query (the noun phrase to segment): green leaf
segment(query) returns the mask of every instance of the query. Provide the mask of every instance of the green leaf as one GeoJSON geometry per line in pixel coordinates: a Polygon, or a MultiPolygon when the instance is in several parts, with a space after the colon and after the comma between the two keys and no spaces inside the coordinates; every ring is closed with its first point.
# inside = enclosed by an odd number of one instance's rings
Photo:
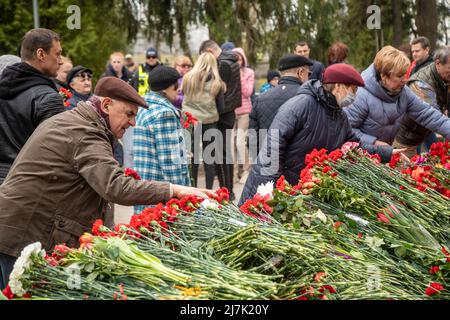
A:
{"type": "Polygon", "coordinates": [[[91,273],[86,277],[86,281],[89,282],[94,282],[99,275],[99,273],[97,272],[93,272],[91,273]]]}
{"type": "Polygon", "coordinates": [[[95,266],[96,265],[92,262],[89,263],[84,266],[84,270],[89,273],[90,273],[94,270],[95,266]]]}

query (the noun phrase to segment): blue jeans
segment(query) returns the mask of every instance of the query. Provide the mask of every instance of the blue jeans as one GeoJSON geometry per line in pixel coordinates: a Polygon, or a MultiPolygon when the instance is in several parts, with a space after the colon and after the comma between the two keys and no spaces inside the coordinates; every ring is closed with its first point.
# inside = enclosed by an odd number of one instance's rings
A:
{"type": "Polygon", "coordinates": [[[17,258],[1,253],[0,254],[0,290],[3,290],[7,285],[9,281],[9,277],[13,269],[14,264],[17,258]]]}

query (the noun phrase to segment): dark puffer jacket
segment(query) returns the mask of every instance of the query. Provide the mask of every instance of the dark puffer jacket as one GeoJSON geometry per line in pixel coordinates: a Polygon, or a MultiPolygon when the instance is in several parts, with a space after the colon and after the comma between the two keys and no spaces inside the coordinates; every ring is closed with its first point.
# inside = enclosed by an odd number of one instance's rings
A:
{"type": "Polygon", "coordinates": [[[240,66],[236,54],[231,52],[222,52],[218,58],[218,62],[219,72],[221,79],[225,82],[226,86],[226,91],[224,95],[224,106],[223,110],[219,110],[221,114],[222,114],[234,111],[237,108],[241,106],[242,102],[241,91],[240,70],[240,66]]]}
{"type": "Polygon", "coordinates": [[[26,63],[19,63],[7,67],[2,74],[0,82],[0,184],[2,183],[15,159],[23,146],[40,123],[56,114],[65,111],[62,97],[58,93],[56,87],[53,81],[28,64],[26,63]]]}
{"type": "MultiPolygon", "coordinates": [[[[254,195],[259,185],[272,181],[276,181],[282,174],[290,184],[298,184],[300,171],[305,167],[304,161],[307,154],[311,152],[314,148],[319,149],[324,148],[330,151],[339,148],[347,141],[359,141],[353,132],[347,117],[340,107],[338,107],[336,100],[331,93],[325,92],[320,81],[314,79],[304,84],[301,88],[299,94],[289,100],[281,106],[273,121],[258,157],[257,163],[253,167],[246,183],[240,200],[240,204],[254,195]]],[[[378,152],[384,162],[389,161],[392,147],[377,147],[373,145],[367,145],[360,145],[371,153],[378,152]]]]}
{"type": "MultiPolygon", "coordinates": [[[[249,129],[252,129],[256,131],[249,131],[249,135],[256,135],[251,139],[257,139],[254,141],[259,141],[260,130],[267,130],[271,125],[280,107],[287,101],[299,93],[302,83],[298,78],[289,76],[281,77],[277,86],[257,97],[250,114],[249,125],[249,129]]],[[[262,133],[260,138],[262,142],[266,135],[262,133]]]]}

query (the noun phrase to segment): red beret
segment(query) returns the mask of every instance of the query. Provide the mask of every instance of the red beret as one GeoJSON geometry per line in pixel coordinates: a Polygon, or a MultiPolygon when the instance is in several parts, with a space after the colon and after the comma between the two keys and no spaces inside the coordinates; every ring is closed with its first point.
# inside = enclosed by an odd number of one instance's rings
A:
{"type": "Polygon", "coordinates": [[[99,80],[95,88],[94,93],[97,96],[104,97],[108,97],[113,99],[130,103],[139,106],[146,108],[148,107],[145,101],[138,93],[133,87],[126,82],[116,77],[104,77],[99,80]]]}
{"type": "Polygon", "coordinates": [[[325,69],[323,76],[323,84],[331,83],[329,84],[338,83],[349,85],[354,85],[364,87],[365,85],[364,81],[358,71],[352,66],[348,64],[342,63],[334,64],[325,69]]]}

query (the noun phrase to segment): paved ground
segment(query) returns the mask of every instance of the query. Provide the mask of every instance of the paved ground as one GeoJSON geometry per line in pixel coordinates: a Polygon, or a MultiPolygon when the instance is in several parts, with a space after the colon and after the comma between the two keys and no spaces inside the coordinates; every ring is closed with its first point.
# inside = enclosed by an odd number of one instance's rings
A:
{"type": "MultiPolygon", "coordinates": [[[[115,205],[115,224],[124,223],[129,223],[131,217],[133,213],[133,207],[122,206],[120,205],[115,205]]],[[[235,204],[239,201],[246,179],[246,175],[240,180],[242,181],[238,181],[235,178],[234,191],[236,197],[235,204]]],[[[204,173],[203,166],[200,166],[199,171],[199,188],[205,188],[205,178],[204,173]]],[[[219,185],[216,177],[213,188],[215,190],[219,189],[219,185]]]]}

